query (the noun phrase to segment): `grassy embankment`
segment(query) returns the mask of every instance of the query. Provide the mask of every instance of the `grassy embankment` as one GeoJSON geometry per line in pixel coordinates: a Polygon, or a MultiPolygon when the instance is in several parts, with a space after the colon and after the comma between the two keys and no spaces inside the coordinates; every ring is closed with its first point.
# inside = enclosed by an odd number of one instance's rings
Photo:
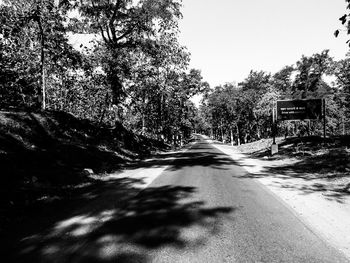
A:
{"type": "Polygon", "coordinates": [[[0,112],[0,172],[1,176],[0,193],[0,232],[9,225],[17,225],[28,218],[40,214],[59,213],[60,209],[68,209],[74,203],[78,205],[85,200],[83,196],[103,186],[103,180],[98,180],[105,175],[121,169],[124,164],[144,157],[158,149],[165,149],[166,145],[156,141],[132,133],[120,125],[114,128],[100,127],[88,120],[80,120],[67,113],[59,112],[31,113],[23,112],[0,112]]]}

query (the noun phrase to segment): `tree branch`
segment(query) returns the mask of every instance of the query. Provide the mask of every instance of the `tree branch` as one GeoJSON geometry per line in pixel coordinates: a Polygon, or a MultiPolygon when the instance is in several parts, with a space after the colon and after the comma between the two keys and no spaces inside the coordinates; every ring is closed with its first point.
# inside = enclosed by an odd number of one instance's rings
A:
{"type": "Polygon", "coordinates": [[[125,32],[120,36],[116,38],[116,41],[120,41],[121,40],[132,33],[136,26],[135,25],[133,26],[125,32]]]}
{"type": "Polygon", "coordinates": [[[110,32],[111,28],[110,27],[109,28],[107,24],[107,29],[106,30],[108,38],[110,42],[111,43],[115,42],[114,39],[113,35],[111,38],[110,32]]]}
{"type": "Polygon", "coordinates": [[[109,42],[104,33],[104,31],[101,25],[99,24],[100,31],[103,39],[106,43],[107,45],[109,42]]]}

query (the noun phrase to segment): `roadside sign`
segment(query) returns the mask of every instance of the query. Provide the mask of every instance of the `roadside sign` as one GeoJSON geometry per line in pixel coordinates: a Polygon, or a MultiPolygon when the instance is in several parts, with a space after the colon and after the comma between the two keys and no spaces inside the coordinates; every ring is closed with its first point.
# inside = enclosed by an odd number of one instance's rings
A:
{"type": "Polygon", "coordinates": [[[277,120],[309,120],[313,119],[320,120],[323,118],[323,103],[322,99],[310,99],[306,100],[281,100],[277,101],[277,120]]]}

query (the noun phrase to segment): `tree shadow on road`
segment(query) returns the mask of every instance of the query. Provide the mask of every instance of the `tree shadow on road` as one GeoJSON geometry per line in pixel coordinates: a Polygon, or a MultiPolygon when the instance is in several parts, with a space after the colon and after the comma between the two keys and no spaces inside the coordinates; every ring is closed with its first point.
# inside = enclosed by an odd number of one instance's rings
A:
{"type": "Polygon", "coordinates": [[[197,143],[195,148],[193,148],[189,151],[181,152],[172,152],[164,153],[153,156],[153,158],[149,160],[139,162],[131,163],[127,165],[128,169],[147,168],[154,168],[168,166],[167,170],[174,171],[185,168],[190,167],[198,166],[205,167],[210,167],[214,169],[225,170],[231,169],[231,165],[236,165],[237,163],[224,153],[220,153],[211,147],[206,147],[207,144],[197,143]]]}
{"type": "Polygon", "coordinates": [[[138,189],[134,188],[134,184],[141,184],[144,182],[140,179],[120,178],[107,181],[91,178],[82,184],[63,188],[54,191],[54,195],[48,195],[34,203],[15,205],[10,208],[3,209],[4,214],[0,215],[1,222],[0,233],[0,249],[1,255],[17,254],[16,243],[23,238],[33,236],[50,228],[57,222],[66,218],[90,212],[99,211],[109,207],[111,201],[121,203],[125,202],[132,196],[138,193],[138,189]]]}
{"type": "MultiPolygon", "coordinates": [[[[192,196],[196,193],[196,188],[180,186],[149,187],[136,195],[125,192],[122,203],[119,199],[120,195],[113,194],[113,190],[104,198],[93,201],[86,209],[82,209],[66,218],[54,224],[52,228],[45,232],[34,234],[26,238],[16,247],[15,262],[148,262],[151,252],[166,245],[176,249],[195,249],[205,244],[206,240],[220,231],[220,222],[235,209],[231,207],[208,207],[201,201],[194,200],[192,196]],[[195,234],[185,235],[192,227],[196,229],[195,234]]],[[[133,191],[132,187],[126,187],[127,191],[133,191]]]]}
{"type": "MultiPolygon", "coordinates": [[[[179,186],[167,186],[148,188],[139,193],[139,186],[145,183],[142,179],[119,178],[115,179],[91,178],[89,177],[74,185],[61,185],[52,195],[48,193],[43,199],[28,206],[24,205],[23,210],[16,206],[13,211],[18,214],[18,218],[26,217],[17,221],[7,222],[6,226],[0,226],[0,242],[1,258],[6,262],[144,262],[150,261],[149,254],[162,247],[167,246],[176,249],[195,249],[203,245],[209,237],[218,233],[222,221],[236,208],[228,207],[208,207],[203,201],[194,199],[196,188],[179,186]],[[195,228],[194,234],[189,232],[191,228],[195,228]]],[[[157,156],[148,161],[129,163],[127,168],[132,169],[164,166],[169,165],[168,169],[173,171],[188,167],[199,166],[208,166],[218,169],[226,169],[235,162],[223,154],[214,153],[210,148],[184,152],[167,153],[157,156]]],[[[64,176],[66,172],[62,171],[60,175],[64,176]]],[[[17,218],[16,214],[9,218],[17,218]]]]}

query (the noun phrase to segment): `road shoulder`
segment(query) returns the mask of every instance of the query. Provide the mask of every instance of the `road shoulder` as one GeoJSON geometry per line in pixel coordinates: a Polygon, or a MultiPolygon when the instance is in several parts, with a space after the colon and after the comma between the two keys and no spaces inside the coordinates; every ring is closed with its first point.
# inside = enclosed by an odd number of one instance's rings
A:
{"type": "Polygon", "coordinates": [[[173,151],[161,152],[147,159],[138,162],[137,165],[127,165],[121,170],[117,172],[110,174],[104,178],[107,180],[110,180],[123,178],[127,178],[132,179],[140,183],[136,183],[132,186],[140,190],[147,188],[158,176],[159,176],[167,169],[176,158],[174,156],[185,152],[191,148],[195,144],[192,142],[182,148],[178,150],[173,151]]]}
{"type": "MultiPolygon", "coordinates": [[[[333,246],[341,251],[350,259],[350,195],[335,196],[331,189],[317,191],[317,187],[324,186],[322,180],[307,180],[303,178],[288,176],[287,174],[269,173],[269,168],[286,165],[286,160],[278,160],[272,161],[254,158],[251,158],[244,154],[234,147],[228,145],[220,144],[211,141],[212,145],[229,156],[240,164],[248,172],[246,178],[253,178],[262,184],[287,204],[291,208],[295,211],[296,214],[322,237],[333,246]]],[[[289,165],[295,164],[297,160],[289,159],[289,165]]]]}

